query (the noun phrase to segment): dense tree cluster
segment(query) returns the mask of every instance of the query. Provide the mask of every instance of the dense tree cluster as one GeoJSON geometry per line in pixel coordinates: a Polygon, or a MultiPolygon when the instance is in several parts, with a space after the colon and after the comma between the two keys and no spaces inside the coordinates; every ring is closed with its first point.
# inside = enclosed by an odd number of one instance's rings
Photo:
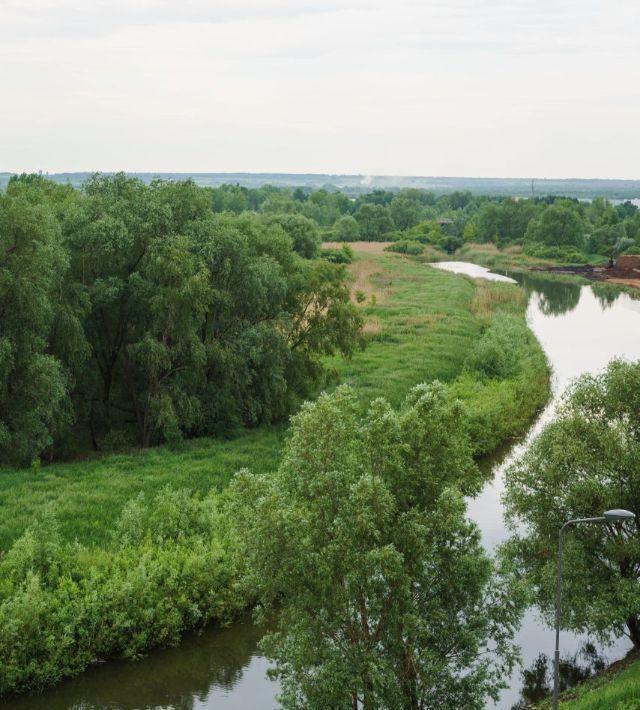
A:
{"type": "Polygon", "coordinates": [[[36,175],[14,178],[0,198],[0,459],[26,464],[45,449],[63,451],[68,442],[84,434],[96,449],[127,442],[148,446],[180,437],[222,433],[234,427],[282,420],[308,391],[319,375],[318,355],[340,351],[348,355],[359,343],[361,319],[350,302],[345,267],[318,258],[320,243],[316,222],[301,214],[233,214],[258,203],[240,189],[206,190],[190,182],[154,182],[149,185],[123,175],[93,177],[80,191],[53,184],[36,175]],[[227,210],[220,215],[211,209],[225,199],[227,210]]]}
{"type": "Polygon", "coordinates": [[[413,240],[431,244],[451,253],[466,242],[493,243],[500,247],[516,244],[522,244],[534,255],[562,258],[589,254],[605,256],[640,250],[640,212],[630,200],[615,206],[601,197],[588,202],[553,196],[525,198],[491,197],[462,192],[439,195],[420,189],[377,190],[351,198],[339,192],[278,189],[271,187],[251,189],[234,186],[224,186],[211,190],[214,211],[237,211],[250,210],[273,214],[298,214],[314,221],[326,240],[347,241],[413,240]]]}

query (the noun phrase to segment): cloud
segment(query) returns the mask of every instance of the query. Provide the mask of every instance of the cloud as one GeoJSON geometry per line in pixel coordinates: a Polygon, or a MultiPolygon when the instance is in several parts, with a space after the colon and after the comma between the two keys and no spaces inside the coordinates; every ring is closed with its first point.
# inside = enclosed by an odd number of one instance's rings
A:
{"type": "MultiPolygon", "coordinates": [[[[35,38],[103,37],[131,27],[178,23],[219,23],[261,18],[281,19],[339,11],[350,5],[337,0],[217,0],[213,2],[205,0],[86,0],[82,2],[75,0],[0,0],[0,36],[14,41],[35,38]]],[[[363,6],[362,2],[355,0],[351,4],[363,6]]]]}
{"type": "Polygon", "coordinates": [[[640,91],[633,82],[640,57],[637,35],[640,5],[633,0],[465,0],[61,0],[0,0],[0,95],[8,109],[0,113],[0,134],[3,138],[0,169],[234,170],[408,174],[516,174],[636,176],[640,159],[640,91]]]}

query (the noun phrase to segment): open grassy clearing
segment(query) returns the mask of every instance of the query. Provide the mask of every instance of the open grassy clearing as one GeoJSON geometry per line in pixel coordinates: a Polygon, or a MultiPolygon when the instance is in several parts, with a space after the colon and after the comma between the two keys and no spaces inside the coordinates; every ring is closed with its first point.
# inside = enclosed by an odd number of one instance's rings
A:
{"type": "Polygon", "coordinates": [[[370,339],[367,348],[347,361],[341,358],[332,358],[328,365],[334,368],[340,380],[354,386],[364,403],[382,395],[395,405],[401,402],[409,388],[416,383],[438,379],[446,382],[452,380],[460,371],[468,350],[479,335],[481,324],[471,310],[475,289],[473,282],[431,268],[411,258],[387,254],[359,254],[353,266],[355,277],[354,290],[364,291],[367,298],[364,308],[370,339]]]}
{"type": "MultiPolygon", "coordinates": [[[[512,285],[474,281],[434,269],[415,259],[387,253],[357,252],[357,259],[351,267],[354,275],[353,292],[363,291],[367,297],[362,307],[366,317],[369,346],[350,360],[329,357],[326,365],[333,371],[332,382],[344,381],[356,387],[363,405],[381,395],[397,406],[414,384],[435,379],[450,383],[462,372],[463,362],[496,309],[524,316],[524,293],[512,285]]],[[[244,466],[263,472],[276,467],[285,432],[258,428],[230,441],[203,439],[183,443],[176,451],[166,447],[43,467],[40,471],[10,470],[0,471],[0,550],[6,550],[40,512],[50,508],[58,520],[65,539],[101,546],[109,542],[112,527],[126,502],[143,491],[149,497],[165,485],[203,492],[212,487],[223,488],[235,471],[244,466]]],[[[503,386],[504,394],[495,400],[498,408],[512,398],[512,392],[503,386]]],[[[527,409],[517,399],[514,406],[522,408],[522,418],[527,421],[536,398],[527,409]]],[[[497,393],[486,388],[476,390],[485,400],[497,393]]],[[[541,380],[536,391],[543,397],[547,395],[541,380]]],[[[465,386],[459,386],[458,393],[466,398],[465,386]]]]}

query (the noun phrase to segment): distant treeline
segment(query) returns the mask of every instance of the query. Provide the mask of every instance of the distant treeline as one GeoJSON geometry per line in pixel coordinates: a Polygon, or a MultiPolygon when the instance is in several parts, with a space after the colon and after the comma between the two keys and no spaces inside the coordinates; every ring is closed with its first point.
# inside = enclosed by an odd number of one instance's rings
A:
{"type": "Polygon", "coordinates": [[[402,241],[401,251],[406,251],[406,242],[428,243],[452,253],[466,242],[493,243],[500,247],[516,244],[524,245],[528,253],[535,256],[579,260],[590,254],[603,256],[640,251],[640,213],[636,205],[629,201],[615,205],[600,197],[588,202],[551,196],[536,198],[504,198],[475,196],[470,192],[456,192],[440,195],[425,190],[405,189],[399,191],[375,190],[353,199],[340,192],[266,187],[252,189],[232,184],[211,189],[213,211],[240,213],[248,210],[277,215],[299,215],[314,221],[325,240],[346,241],[402,241]]]}
{"type": "MultiPolygon", "coordinates": [[[[232,184],[250,188],[259,188],[267,185],[294,189],[299,186],[309,192],[321,189],[332,191],[341,191],[351,196],[358,196],[376,189],[398,191],[404,189],[419,189],[441,194],[463,191],[469,191],[476,195],[523,197],[550,195],[591,199],[597,197],[604,197],[615,200],[640,199],[640,180],[585,178],[508,178],[360,175],[308,173],[248,173],[244,172],[222,173],[205,172],[189,173],[153,173],[137,172],[128,174],[149,183],[156,179],[179,181],[191,179],[199,186],[210,187],[232,184]]],[[[47,173],[47,178],[59,183],[81,187],[93,174],[87,172],[47,173]]],[[[0,190],[7,183],[12,173],[0,173],[0,190]]]]}
{"type": "Polygon", "coordinates": [[[14,176],[0,199],[0,460],[25,465],[40,455],[64,456],[83,448],[109,449],[135,443],[145,447],[183,437],[223,434],[238,426],[282,421],[317,383],[321,370],[319,355],[340,351],[348,355],[360,343],[361,319],[351,302],[345,267],[318,258],[320,241],[315,224],[301,216],[244,213],[245,206],[221,214],[216,200],[225,194],[198,187],[192,181],[145,183],[123,175],[93,177],[79,190],[48,181],[37,175],[14,176]]]}

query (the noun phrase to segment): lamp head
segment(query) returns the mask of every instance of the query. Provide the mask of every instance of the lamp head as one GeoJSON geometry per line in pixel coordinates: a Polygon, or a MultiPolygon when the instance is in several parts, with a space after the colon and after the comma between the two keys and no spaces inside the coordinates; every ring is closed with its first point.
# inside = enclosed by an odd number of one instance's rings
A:
{"type": "Polygon", "coordinates": [[[604,512],[603,516],[607,522],[623,522],[629,520],[635,519],[635,514],[627,510],[621,509],[615,509],[604,512]]]}

